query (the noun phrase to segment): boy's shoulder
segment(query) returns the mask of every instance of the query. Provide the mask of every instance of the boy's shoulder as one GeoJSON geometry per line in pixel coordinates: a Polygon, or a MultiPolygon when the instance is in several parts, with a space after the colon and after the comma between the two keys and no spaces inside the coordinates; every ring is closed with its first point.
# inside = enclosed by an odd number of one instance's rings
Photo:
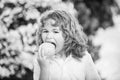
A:
{"type": "Polygon", "coordinates": [[[92,57],[91,57],[90,53],[87,52],[89,51],[85,51],[85,55],[82,57],[82,61],[86,63],[93,63],[92,57]]]}
{"type": "Polygon", "coordinates": [[[89,52],[88,54],[88,51],[85,51],[83,57],[81,58],[75,58],[75,60],[79,60],[78,61],[86,63],[93,62],[92,58],[89,52]]]}

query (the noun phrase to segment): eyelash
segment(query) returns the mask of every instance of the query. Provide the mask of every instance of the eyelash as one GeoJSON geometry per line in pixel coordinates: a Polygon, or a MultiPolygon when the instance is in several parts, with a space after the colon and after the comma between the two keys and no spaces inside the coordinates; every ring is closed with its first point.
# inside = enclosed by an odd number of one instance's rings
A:
{"type": "Polygon", "coordinates": [[[42,33],[48,33],[48,31],[42,31],[42,33]]]}
{"type": "MultiPolygon", "coordinates": [[[[50,31],[42,31],[42,33],[48,33],[50,31]]],[[[59,33],[59,31],[53,31],[53,33],[59,33]]]]}
{"type": "Polygon", "coordinates": [[[54,33],[60,33],[58,31],[54,31],[54,33]]]}

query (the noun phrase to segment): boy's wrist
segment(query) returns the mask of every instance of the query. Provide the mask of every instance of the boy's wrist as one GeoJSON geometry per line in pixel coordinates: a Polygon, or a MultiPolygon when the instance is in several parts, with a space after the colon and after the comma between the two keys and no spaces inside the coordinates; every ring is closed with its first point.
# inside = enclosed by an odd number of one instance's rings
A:
{"type": "Polygon", "coordinates": [[[50,67],[48,66],[44,67],[41,67],[40,78],[40,80],[48,80],[49,78],[50,71],[50,67]]]}

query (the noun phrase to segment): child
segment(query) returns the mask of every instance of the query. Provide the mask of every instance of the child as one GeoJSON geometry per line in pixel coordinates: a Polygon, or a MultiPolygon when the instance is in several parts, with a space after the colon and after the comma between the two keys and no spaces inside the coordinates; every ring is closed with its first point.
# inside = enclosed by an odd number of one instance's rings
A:
{"type": "Polygon", "coordinates": [[[34,67],[34,80],[100,80],[100,78],[95,68],[94,64],[90,55],[87,51],[87,38],[83,31],[82,26],[78,23],[77,19],[65,11],[59,10],[50,10],[52,11],[48,11],[41,15],[39,28],[37,32],[37,43],[38,51],[37,56],[35,60],[34,67]]]}

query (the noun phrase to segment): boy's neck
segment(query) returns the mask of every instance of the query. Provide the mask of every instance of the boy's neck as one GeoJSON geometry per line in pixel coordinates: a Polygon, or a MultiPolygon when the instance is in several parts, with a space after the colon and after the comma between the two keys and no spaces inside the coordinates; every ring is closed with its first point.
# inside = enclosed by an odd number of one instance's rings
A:
{"type": "Polygon", "coordinates": [[[56,56],[63,59],[64,60],[67,58],[64,51],[62,51],[58,53],[57,54],[56,56]]]}

